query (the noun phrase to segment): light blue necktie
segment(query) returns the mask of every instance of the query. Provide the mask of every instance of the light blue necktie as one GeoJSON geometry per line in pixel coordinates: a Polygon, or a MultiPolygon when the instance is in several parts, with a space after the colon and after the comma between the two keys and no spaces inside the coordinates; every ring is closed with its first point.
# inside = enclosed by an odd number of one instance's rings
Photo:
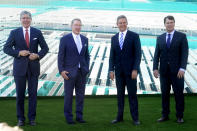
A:
{"type": "Polygon", "coordinates": [[[119,42],[121,50],[122,50],[124,40],[123,39],[124,33],[121,33],[120,40],[119,42]]]}
{"type": "Polygon", "coordinates": [[[82,45],[79,37],[81,36],[77,35],[76,38],[76,43],[79,54],[80,53],[82,48],[82,45]]]}

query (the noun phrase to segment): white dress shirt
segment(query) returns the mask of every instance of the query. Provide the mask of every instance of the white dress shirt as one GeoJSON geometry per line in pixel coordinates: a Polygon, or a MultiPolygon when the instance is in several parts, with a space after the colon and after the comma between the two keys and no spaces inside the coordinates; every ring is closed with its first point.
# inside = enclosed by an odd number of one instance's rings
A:
{"type": "Polygon", "coordinates": [[[119,41],[120,43],[121,33],[123,33],[123,44],[125,39],[125,38],[127,31],[126,29],[124,32],[119,32],[119,41]]]}
{"type": "Polygon", "coordinates": [[[167,31],[166,36],[166,41],[167,43],[168,35],[169,34],[170,34],[171,37],[170,42],[171,42],[174,35],[175,30],[171,31],[173,32],[168,33],[167,31]]]}

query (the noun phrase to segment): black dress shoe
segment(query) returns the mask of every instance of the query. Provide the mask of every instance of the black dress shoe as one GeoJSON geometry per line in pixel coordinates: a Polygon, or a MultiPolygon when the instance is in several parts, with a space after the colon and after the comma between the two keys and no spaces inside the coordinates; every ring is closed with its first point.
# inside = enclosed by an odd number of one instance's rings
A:
{"type": "Polygon", "coordinates": [[[183,123],[184,123],[184,122],[183,118],[177,118],[177,123],[181,123],[179,124],[183,123]]]}
{"type": "Polygon", "coordinates": [[[140,121],[139,120],[135,120],[137,121],[134,121],[134,125],[140,125],[140,121]]]}
{"type": "Polygon", "coordinates": [[[73,125],[76,123],[73,121],[67,121],[68,124],[73,125]]]}
{"type": "Polygon", "coordinates": [[[123,121],[124,120],[120,120],[114,119],[116,120],[112,120],[111,123],[114,124],[118,123],[123,121]]]}
{"type": "Polygon", "coordinates": [[[30,120],[32,121],[29,121],[29,125],[34,126],[36,126],[36,122],[34,120],[30,120]]]}
{"type": "Polygon", "coordinates": [[[158,119],[157,122],[163,122],[169,120],[169,117],[162,117],[158,119]]]}
{"type": "Polygon", "coordinates": [[[25,125],[24,121],[20,120],[18,120],[17,126],[24,126],[25,125]]]}
{"type": "Polygon", "coordinates": [[[86,123],[86,121],[82,119],[76,119],[77,122],[82,123],[86,123]]]}

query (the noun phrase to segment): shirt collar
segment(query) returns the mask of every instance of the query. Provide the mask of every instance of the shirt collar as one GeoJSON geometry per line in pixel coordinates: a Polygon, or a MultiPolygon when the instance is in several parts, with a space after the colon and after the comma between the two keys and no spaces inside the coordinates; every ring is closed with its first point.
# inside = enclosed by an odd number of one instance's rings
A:
{"type": "Polygon", "coordinates": [[[80,34],[76,35],[76,34],[72,32],[73,37],[77,38],[75,37],[80,36],[80,34]]]}
{"type": "Polygon", "coordinates": [[[123,32],[119,32],[119,35],[121,35],[121,33],[125,34],[123,35],[125,36],[127,32],[127,30],[126,30],[123,32]]]}
{"type": "MultiPolygon", "coordinates": [[[[23,29],[24,33],[26,30],[26,29],[24,26],[23,29]]],[[[30,32],[30,27],[26,28],[29,30],[27,31],[30,32]]]]}
{"type": "Polygon", "coordinates": [[[173,31],[169,33],[167,31],[166,35],[171,34],[171,36],[173,36],[175,31],[174,29],[173,31]]]}

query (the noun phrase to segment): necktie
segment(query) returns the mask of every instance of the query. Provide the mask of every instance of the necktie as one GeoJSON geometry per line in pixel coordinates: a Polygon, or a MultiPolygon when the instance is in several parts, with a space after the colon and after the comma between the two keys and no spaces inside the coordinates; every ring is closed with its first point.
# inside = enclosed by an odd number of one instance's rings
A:
{"type": "Polygon", "coordinates": [[[167,47],[170,48],[171,40],[171,34],[168,34],[167,43],[167,47]]]}
{"type": "Polygon", "coordinates": [[[119,42],[121,50],[122,50],[123,44],[124,40],[123,42],[123,38],[124,34],[122,32],[120,38],[119,42]]]}
{"type": "Polygon", "coordinates": [[[26,43],[28,48],[29,48],[29,38],[28,29],[24,30],[26,31],[25,36],[26,43]]]}
{"type": "Polygon", "coordinates": [[[79,54],[80,53],[82,48],[82,45],[79,37],[81,36],[77,35],[76,38],[76,43],[79,54]]]}

